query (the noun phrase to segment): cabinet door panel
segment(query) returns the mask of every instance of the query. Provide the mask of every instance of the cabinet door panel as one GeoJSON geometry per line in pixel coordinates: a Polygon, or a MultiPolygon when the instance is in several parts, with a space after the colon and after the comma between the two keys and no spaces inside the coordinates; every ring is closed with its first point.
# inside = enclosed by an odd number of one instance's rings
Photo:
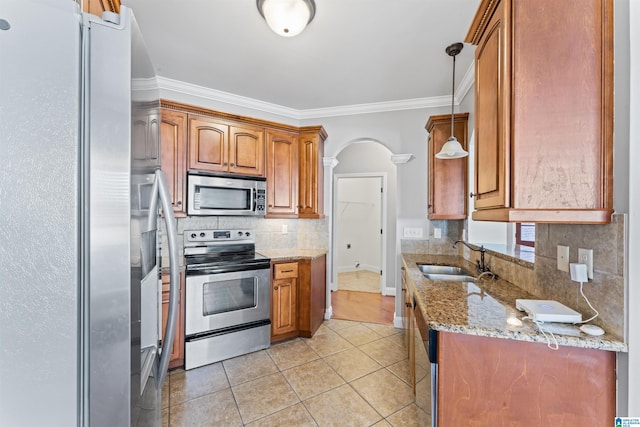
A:
{"type": "Polygon", "coordinates": [[[297,278],[288,278],[273,281],[272,304],[273,313],[272,326],[272,335],[279,335],[295,331],[297,330],[297,278]]]}
{"type": "Polygon", "coordinates": [[[259,176],[264,176],[264,156],[265,152],[264,143],[264,129],[260,128],[237,127],[231,126],[230,131],[229,162],[229,171],[235,173],[259,176]]]}
{"type": "Polygon", "coordinates": [[[298,215],[302,218],[319,218],[323,217],[323,203],[324,169],[323,165],[324,147],[324,141],[327,135],[323,128],[307,128],[300,132],[299,151],[299,185],[298,208],[298,215]]]}
{"type": "MultiPolygon", "coordinates": [[[[467,157],[456,159],[436,159],[434,154],[438,153],[451,135],[451,115],[430,116],[426,129],[430,132],[428,144],[429,176],[428,219],[465,219],[467,215],[467,157]]],[[[454,116],[454,135],[460,143],[463,149],[467,150],[467,133],[468,113],[461,113],[454,116]]]]}
{"type": "Polygon", "coordinates": [[[490,207],[507,207],[509,202],[507,187],[508,176],[505,169],[509,166],[508,158],[509,152],[507,142],[509,123],[505,113],[507,107],[506,92],[509,82],[509,78],[505,83],[506,49],[506,38],[503,15],[504,1],[497,9],[487,30],[488,34],[479,44],[476,51],[476,111],[475,124],[476,128],[475,143],[475,199],[474,208],[479,209],[490,207]]]}
{"type": "Polygon", "coordinates": [[[189,132],[189,168],[203,170],[218,172],[223,172],[228,170],[228,126],[208,120],[192,118],[189,121],[190,125],[189,132]]]}
{"type": "Polygon", "coordinates": [[[267,215],[276,215],[280,214],[293,216],[297,213],[298,193],[298,141],[295,135],[290,133],[267,130],[267,215]]]}
{"type": "Polygon", "coordinates": [[[170,188],[171,202],[174,212],[178,216],[186,216],[184,199],[185,189],[186,159],[187,121],[187,114],[180,112],[169,110],[162,110],[161,117],[161,168],[165,175],[170,188]]]}
{"type": "MultiPolygon", "coordinates": [[[[176,332],[173,344],[171,347],[171,354],[169,367],[172,368],[184,365],[184,288],[184,272],[180,272],[180,284],[178,317],[176,324],[176,332]]],[[[170,278],[169,274],[162,274],[162,338],[164,335],[168,317],[170,284],[170,278]]]]}

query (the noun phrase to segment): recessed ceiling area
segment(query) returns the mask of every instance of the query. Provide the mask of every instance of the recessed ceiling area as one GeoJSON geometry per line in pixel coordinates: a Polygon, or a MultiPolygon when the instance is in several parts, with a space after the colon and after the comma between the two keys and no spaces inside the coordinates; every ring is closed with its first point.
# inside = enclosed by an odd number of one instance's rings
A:
{"type": "MultiPolygon", "coordinates": [[[[316,16],[302,33],[294,37],[282,37],[271,31],[259,13],[254,0],[123,0],[123,4],[132,9],[140,26],[153,62],[160,77],[256,100],[300,111],[434,98],[451,96],[452,59],[444,52],[447,45],[464,39],[480,0],[316,0],[316,16]]],[[[473,63],[474,46],[467,44],[456,60],[456,89],[473,63]]]]}

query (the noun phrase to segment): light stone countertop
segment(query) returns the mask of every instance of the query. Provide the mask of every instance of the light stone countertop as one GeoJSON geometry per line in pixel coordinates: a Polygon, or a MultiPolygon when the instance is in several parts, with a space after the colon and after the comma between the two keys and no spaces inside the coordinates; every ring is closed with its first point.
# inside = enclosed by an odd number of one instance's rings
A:
{"type": "Polygon", "coordinates": [[[255,250],[259,253],[270,259],[274,262],[294,260],[305,259],[315,259],[327,254],[327,249],[299,249],[293,248],[291,249],[283,249],[255,250]]]}
{"type": "MultiPolygon", "coordinates": [[[[474,265],[456,255],[402,254],[403,266],[406,270],[408,286],[416,296],[416,302],[429,328],[440,331],[533,342],[547,343],[547,339],[530,320],[523,320],[521,326],[511,325],[508,320],[519,319],[526,315],[515,308],[515,299],[540,299],[504,280],[485,277],[475,283],[463,282],[437,281],[426,279],[418,268],[417,263],[461,266],[475,275],[474,265]]],[[[566,324],[546,324],[552,330],[559,345],[622,352],[628,352],[627,346],[621,339],[606,333],[598,338],[581,333],[577,326],[566,324]]]]}

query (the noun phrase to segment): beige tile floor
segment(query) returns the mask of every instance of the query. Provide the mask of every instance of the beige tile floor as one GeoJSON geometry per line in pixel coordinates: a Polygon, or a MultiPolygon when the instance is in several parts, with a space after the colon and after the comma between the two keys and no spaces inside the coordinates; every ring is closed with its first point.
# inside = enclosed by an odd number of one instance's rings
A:
{"type": "Polygon", "coordinates": [[[164,391],[163,416],[164,426],[255,426],[291,427],[296,426],[418,426],[416,407],[409,381],[409,369],[401,331],[391,326],[332,319],[323,323],[314,337],[310,339],[298,338],[273,345],[268,349],[188,371],[180,370],[170,372],[164,391]]]}

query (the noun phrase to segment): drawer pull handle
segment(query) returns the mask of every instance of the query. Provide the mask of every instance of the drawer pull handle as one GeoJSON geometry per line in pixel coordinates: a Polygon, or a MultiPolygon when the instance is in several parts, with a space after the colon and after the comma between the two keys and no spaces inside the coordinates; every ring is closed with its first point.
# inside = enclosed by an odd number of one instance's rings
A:
{"type": "Polygon", "coordinates": [[[292,269],[288,269],[290,270],[281,270],[281,273],[289,273],[295,271],[292,269]]]}

